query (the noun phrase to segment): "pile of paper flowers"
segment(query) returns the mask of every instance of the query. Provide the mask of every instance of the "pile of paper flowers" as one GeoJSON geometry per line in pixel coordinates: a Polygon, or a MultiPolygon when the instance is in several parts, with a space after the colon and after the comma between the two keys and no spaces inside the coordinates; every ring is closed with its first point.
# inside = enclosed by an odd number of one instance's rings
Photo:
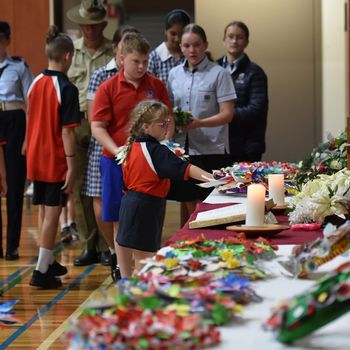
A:
{"type": "Polygon", "coordinates": [[[270,161],[272,162],[246,162],[236,163],[231,167],[223,168],[219,170],[214,170],[213,175],[215,179],[225,181],[223,184],[217,187],[218,191],[222,193],[233,194],[241,193],[246,194],[248,186],[253,183],[258,183],[263,184],[268,191],[268,174],[284,174],[286,187],[286,190],[293,193],[294,189],[292,184],[292,180],[297,170],[297,168],[295,164],[284,162],[270,161]]]}
{"type": "Polygon", "coordinates": [[[246,241],[244,237],[214,241],[207,241],[203,236],[191,241],[178,243],[160,250],[153,259],[148,259],[144,268],[136,277],[122,280],[107,290],[101,290],[101,294],[87,305],[82,316],[71,324],[70,328],[65,334],[66,339],[70,342],[71,348],[98,349],[199,349],[215,345],[220,342],[220,331],[215,327],[227,324],[235,314],[242,311],[244,304],[262,300],[251,288],[249,278],[244,274],[258,278],[266,277],[265,272],[255,266],[255,262],[275,257],[274,249],[266,240],[246,241]],[[260,272],[242,272],[242,264],[260,272]]]}

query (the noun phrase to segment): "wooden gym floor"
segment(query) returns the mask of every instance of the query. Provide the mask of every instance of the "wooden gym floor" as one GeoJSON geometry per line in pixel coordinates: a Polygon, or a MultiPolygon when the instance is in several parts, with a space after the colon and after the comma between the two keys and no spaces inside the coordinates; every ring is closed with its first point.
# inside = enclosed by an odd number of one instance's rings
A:
{"type": "MultiPolygon", "coordinates": [[[[37,227],[37,207],[31,205],[30,208],[25,207],[23,211],[23,221],[20,247],[19,251],[20,259],[16,261],[8,261],[0,258],[0,301],[19,300],[13,309],[20,320],[16,325],[5,328],[0,328],[0,350],[5,349],[67,349],[67,344],[62,339],[62,335],[70,319],[77,317],[82,310],[82,305],[99,289],[111,284],[110,267],[106,267],[99,264],[76,268],[73,264],[73,259],[81,254],[81,247],[79,241],[75,241],[66,246],[57,241],[55,248],[56,259],[68,268],[68,274],[62,277],[63,286],[59,289],[53,290],[38,290],[29,286],[29,280],[32,272],[35,267],[38,250],[37,245],[38,234],[37,227]]],[[[175,202],[168,202],[163,235],[164,241],[179,228],[179,204],[175,202]]],[[[3,211],[3,235],[6,236],[6,213],[3,211]]],[[[5,239],[3,245],[5,250],[6,244],[5,239]]],[[[2,208],[6,207],[3,202],[2,208]]]]}

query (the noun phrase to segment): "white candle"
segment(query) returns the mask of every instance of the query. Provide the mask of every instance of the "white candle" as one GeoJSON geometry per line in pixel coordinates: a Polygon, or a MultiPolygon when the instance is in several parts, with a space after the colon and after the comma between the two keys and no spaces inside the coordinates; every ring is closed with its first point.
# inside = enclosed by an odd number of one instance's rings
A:
{"type": "Polygon", "coordinates": [[[273,199],[274,203],[277,205],[283,205],[285,202],[285,196],[284,179],[284,175],[282,174],[269,174],[268,177],[269,197],[273,199]]]}
{"type": "Polygon", "coordinates": [[[264,225],[265,203],[265,186],[258,184],[253,184],[248,186],[247,201],[246,226],[260,226],[264,225]]]}

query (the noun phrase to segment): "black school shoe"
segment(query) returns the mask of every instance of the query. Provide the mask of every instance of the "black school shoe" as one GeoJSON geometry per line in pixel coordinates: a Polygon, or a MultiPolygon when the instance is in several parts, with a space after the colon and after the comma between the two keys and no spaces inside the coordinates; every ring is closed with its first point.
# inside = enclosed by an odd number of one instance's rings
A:
{"type": "Polygon", "coordinates": [[[99,262],[99,258],[97,253],[96,250],[86,250],[84,249],[79,257],[74,259],[74,266],[85,266],[95,264],[99,262]]]}
{"type": "Polygon", "coordinates": [[[116,268],[111,270],[111,275],[114,282],[116,282],[120,280],[121,280],[121,275],[120,270],[118,265],[116,268]]]}
{"type": "Polygon", "coordinates": [[[73,236],[71,232],[69,227],[67,226],[68,227],[64,227],[61,231],[61,242],[64,243],[69,243],[73,240],[73,236]]]}
{"type": "Polygon", "coordinates": [[[5,259],[10,261],[14,260],[18,260],[19,258],[18,250],[16,249],[12,251],[7,251],[5,257],[5,259]]]}
{"type": "Polygon", "coordinates": [[[55,260],[53,264],[49,265],[48,270],[47,272],[52,275],[55,276],[61,276],[65,275],[68,271],[66,267],[60,264],[55,260]]]}
{"type": "Polygon", "coordinates": [[[109,250],[108,251],[104,251],[100,252],[99,256],[100,258],[100,263],[104,266],[110,266],[111,264],[111,254],[109,250]]]}
{"type": "Polygon", "coordinates": [[[41,289],[53,289],[62,286],[62,284],[61,280],[57,278],[53,275],[48,272],[44,273],[42,273],[38,270],[34,270],[33,273],[32,277],[29,283],[29,285],[40,288],[41,289]]]}
{"type": "Polygon", "coordinates": [[[71,233],[73,237],[73,240],[79,240],[79,234],[77,229],[76,222],[75,224],[74,222],[70,224],[69,228],[71,233]]]}
{"type": "Polygon", "coordinates": [[[116,282],[120,280],[121,279],[121,275],[119,267],[117,264],[117,259],[116,254],[111,254],[111,276],[114,282],[116,282]]]}

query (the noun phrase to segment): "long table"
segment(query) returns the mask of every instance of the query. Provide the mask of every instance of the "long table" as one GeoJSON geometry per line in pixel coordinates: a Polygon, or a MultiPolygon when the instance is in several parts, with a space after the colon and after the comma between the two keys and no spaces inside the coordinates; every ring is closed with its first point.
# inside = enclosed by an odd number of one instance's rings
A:
{"type": "MultiPolygon", "coordinates": [[[[350,349],[350,312],[326,326],[292,345],[284,345],[275,340],[272,334],[263,330],[263,322],[270,314],[272,308],[281,300],[292,297],[303,292],[314,284],[315,280],[325,273],[333,270],[342,263],[349,261],[349,257],[339,256],[321,267],[310,279],[296,279],[288,277],[286,272],[278,262],[279,258],[285,260],[290,254],[294,244],[298,244],[308,242],[322,236],[322,231],[299,231],[285,230],[274,236],[269,240],[274,244],[280,245],[277,252],[278,256],[276,260],[264,263],[270,273],[270,278],[263,281],[252,282],[253,289],[263,298],[263,302],[248,305],[240,317],[235,318],[231,324],[220,328],[223,342],[214,349],[223,350],[230,350],[234,349],[243,350],[315,350],[327,350],[331,349],[344,350],[350,349]]],[[[188,238],[194,238],[203,233],[207,239],[216,239],[237,234],[234,232],[225,230],[225,226],[199,229],[189,229],[188,223],[168,240],[169,243],[188,238]]],[[[189,221],[194,220],[198,212],[213,209],[232,204],[233,199],[222,198],[224,203],[199,203],[189,221]]],[[[277,218],[280,224],[288,224],[287,216],[280,214],[277,218]]]]}

